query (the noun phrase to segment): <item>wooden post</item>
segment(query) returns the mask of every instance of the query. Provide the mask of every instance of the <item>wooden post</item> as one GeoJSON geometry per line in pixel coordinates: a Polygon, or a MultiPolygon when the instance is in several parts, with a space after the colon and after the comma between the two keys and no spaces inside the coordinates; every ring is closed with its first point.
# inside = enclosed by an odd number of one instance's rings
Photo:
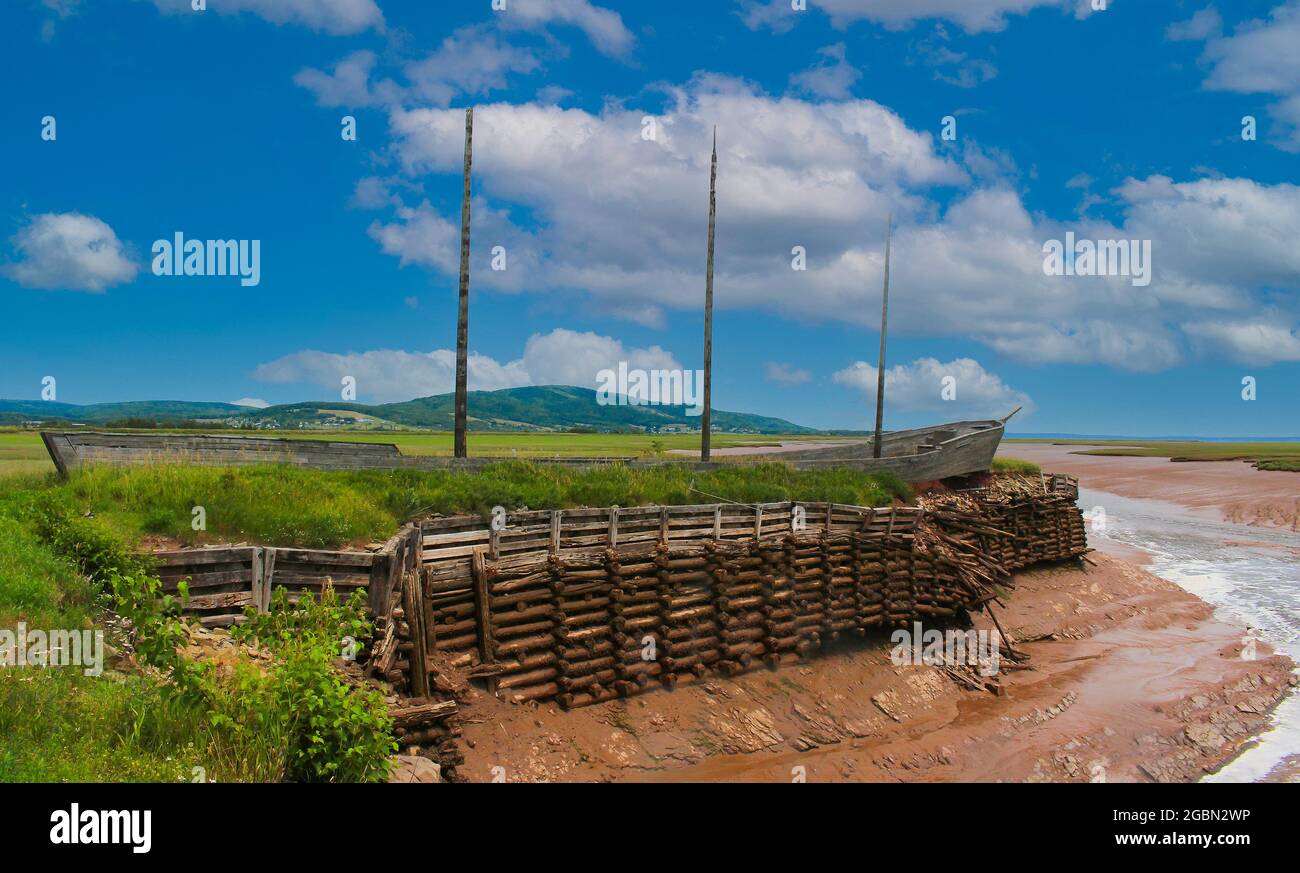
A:
{"type": "Polygon", "coordinates": [[[553,555],[558,554],[560,549],[561,537],[561,523],[562,511],[558,510],[552,510],[550,520],[550,553],[553,555]]]}
{"type": "Polygon", "coordinates": [[[430,691],[427,670],[426,636],[423,619],[424,606],[418,575],[403,572],[401,576],[401,594],[407,622],[410,629],[411,650],[409,654],[410,676],[412,696],[419,697],[427,697],[430,691]]]}
{"type": "Polygon", "coordinates": [[[882,314],[880,334],[880,345],[878,361],[878,380],[876,402],[875,435],[873,450],[873,458],[882,458],[883,420],[885,380],[888,302],[890,273],[890,251],[892,240],[892,214],[888,220],[884,270],[884,281],[882,299],[882,314]]]}
{"type": "Polygon", "coordinates": [[[465,135],[460,266],[454,423],[454,457],[467,458],[467,364],[470,261],[471,189],[473,107],[466,110],[466,130],[465,135]]]}
{"type": "Polygon", "coordinates": [[[264,554],[272,550],[268,549],[254,548],[252,552],[251,563],[251,594],[254,605],[259,613],[267,613],[267,608],[263,606],[266,579],[264,569],[264,554]]]}
{"type": "Polygon", "coordinates": [[[715,126],[711,164],[709,206],[709,215],[704,326],[704,371],[703,404],[701,427],[701,462],[709,462],[711,451],[711,392],[713,282],[715,239],[717,155],[715,126]]]}
{"type": "Polygon", "coordinates": [[[616,505],[609,508],[608,525],[608,537],[610,549],[618,546],[618,529],[619,507],[616,505]]]}
{"type": "Polygon", "coordinates": [[[379,552],[373,556],[369,579],[368,604],[371,610],[372,616],[388,615],[390,608],[391,580],[390,571],[392,556],[384,552],[379,552]]]}
{"type": "Polygon", "coordinates": [[[269,613],[273,585],[275,562],[277,550],[273,548],[263,549],[263,557],[261,569],[261,600],[258,606],[259,613],[269,613]]]}
{"type": "Polygon", "coordinates": [[[475,586],[481,663],[490,664],[495,662],[495,644],[493,636],[490,608],[488,577],[484,552],[481,548],[475,550],[472,559],[472,570],[475,586]]]}

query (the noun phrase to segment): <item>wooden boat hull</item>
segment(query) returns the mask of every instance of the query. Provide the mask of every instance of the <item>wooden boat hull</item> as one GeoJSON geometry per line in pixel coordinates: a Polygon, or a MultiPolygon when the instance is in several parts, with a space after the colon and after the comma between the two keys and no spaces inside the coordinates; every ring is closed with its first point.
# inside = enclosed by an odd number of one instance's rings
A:
{"type": "Polygon", "coordinates": [[[989,470],[1005,430],[1004,422],[997,420],[959,422],[883,434],[882,458],[874,458],[872,453],[874,438],[854,445],[767,455],[751,456],[762,460],[785,461],[800,469],[812,469],[838,467],[870,472],[891,472],[907,482],[932,481],[989,470]]]}
{"type": "MultiPolygon", "coordinates": [[[[177,463],[210,466],[245,466],[263,464],[281,464],[317,469],[353,470],[376,469],[432,469],[477,470],[502,458],[452,459],[403,455],[395,444],[212,435],[79,432],[42,432],[43,441],[60,474],[87,464],[132,465],[177,463]]],[[[868,472],[891,472],[907,482],[931,481],[988,470],[1004,431],[1003,422],[993,420],[955,423],[884,434],[882,459],[872,458],[872,439],[845,446],[746,456],[712,463],[616,458],[578,458],[534,459],[538,462],[583,468],[618,464],[637,467],[676,465],[707,472],[728,465],[773,462],[786,463],[798,469],[846,468],[868,472]]]]}

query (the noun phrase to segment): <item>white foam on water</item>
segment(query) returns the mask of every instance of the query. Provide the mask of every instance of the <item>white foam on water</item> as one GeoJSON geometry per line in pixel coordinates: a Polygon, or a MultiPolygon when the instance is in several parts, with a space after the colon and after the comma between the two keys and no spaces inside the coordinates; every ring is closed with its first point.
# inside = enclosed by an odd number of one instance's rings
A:
{"type": "MultiPolygon", "coordinates": [[[[1104,530],[1089,525],[1089,538],[1101,537],[1142,549],[1153,557],[1148,569],[1217,607],[1220,617],[1254,629],[1261,640],[1300,663],[1300,561],[1295,550],[1300,548],[1300,536],[1289,531],[1251,527],[1215,520],[1163,501],[1131,499],[1089,489],[1080,489],[1081,508],[1102,507],[1105,511],[1104,530]]],[[[1269,728],[1256,744],[1204,781],[1231,782],[1260,780],[1288,757],[1300,754],[1300,696],[1293,691],[1273,713],[1269,728]]]]}

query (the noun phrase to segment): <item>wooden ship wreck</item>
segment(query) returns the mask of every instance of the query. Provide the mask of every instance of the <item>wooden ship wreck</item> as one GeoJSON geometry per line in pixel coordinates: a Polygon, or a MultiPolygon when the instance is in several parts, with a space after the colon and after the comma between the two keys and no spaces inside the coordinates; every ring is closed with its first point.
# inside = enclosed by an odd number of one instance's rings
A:
{"type": "MultiPolygon", "coordinates": [[[[492,457],[454,458],[403,455],[395,444],[177,433],[125,433],[82,431],[42,431],[42,440],[60,474],[88,464],[123,466],[175,463],[211,466],[288,465],[314,469],[341,470],[377,469],[476,470],[505,459],[492,457]]],[[[583,457],[536,459],[537,463],[584,467],[619,465],[641,467],[677,464],[704,471],[735,464],[782,462],[799,469],[847,468],[867,472],[890,472],[909,482],[933,481],[988,470],[1003,435],[1005,419],[957,422],[883,434],[881,457],[874,457],[874,438],[832,447],[748,455],[710,461],[583,457]]]]}

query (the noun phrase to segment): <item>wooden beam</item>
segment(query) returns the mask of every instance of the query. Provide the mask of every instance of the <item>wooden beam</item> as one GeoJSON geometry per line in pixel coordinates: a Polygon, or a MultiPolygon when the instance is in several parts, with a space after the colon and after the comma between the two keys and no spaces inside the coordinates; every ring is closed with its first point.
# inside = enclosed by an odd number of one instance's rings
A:
{"type": "Polygon", "coordinates": [[[716,186],[717,168],[716,127],[714,131],[710,179],[708,243],[707,252],[704,327],[704,371],[703,404],[701,427],[701,462],[709,462],[711,454],[711,393],[713,285],[716,211],[716,186]]]}
{"type": "Polygon", "coordinates": [[[405,611],[405,619],[410,630],[409,638],[412,648],[409,657],[411,690],[412,696],[423,697],[429,695],[429,685],[426,667],[426,642],[422,618],[424,611],[423,599],[417,574],[404,573],[401,578],[402,599],[405,611]]]}
{"type": "Polygon", "coordinates": [[[473,107],[466,110],[460,264],[454,423],[454,458],[467,458],[467,367],[469,294],[470,269],[471,185],[473,115],[473,107]]]}
{"type": "Polygon", "coordinates": [[[472,569],[477,603],[476,616],[478,627],[480,654],[480,663],[489,664],[495,662],[495,644],[492,627],[486,560],[483,550],[479,549],[473,554],[472,569]]]}
{"type": "Polygon", "coordinates": [[[884,269],[884,281],[882,299],[882,313],[880,333],[880,344],[878,362],[878,380],[876,400],[875,435],[873,447],[873,458],[882,458],[883,420],[886,356],[886,346],[890,268],[890,251],[892,240],[892,214],[888,219],[884,269]]]}

